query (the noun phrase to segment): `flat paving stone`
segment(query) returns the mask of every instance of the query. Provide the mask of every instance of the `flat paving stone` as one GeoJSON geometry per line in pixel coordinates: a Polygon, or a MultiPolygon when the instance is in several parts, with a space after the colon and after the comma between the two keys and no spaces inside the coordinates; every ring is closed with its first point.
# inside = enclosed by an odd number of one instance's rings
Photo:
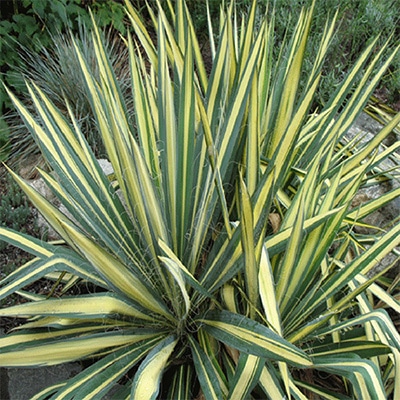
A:
{"type": "Polygon", "coordinates": [[[8,400],[28,400],[45,388],[61,382],[75,375],[81,371],[81,365],[77,363],[69,363],[67,364],[35,368],[11,368],[7,369],[8,379],[8,400]]]}

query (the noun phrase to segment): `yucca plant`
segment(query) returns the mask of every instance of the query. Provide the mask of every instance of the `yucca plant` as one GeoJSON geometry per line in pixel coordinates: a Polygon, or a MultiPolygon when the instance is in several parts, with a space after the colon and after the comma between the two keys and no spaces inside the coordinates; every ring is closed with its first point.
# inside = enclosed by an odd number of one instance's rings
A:
{"type": "Polygon", "coordinates": [[[158,41],[154,44],[138,13],[127,0],[126,9],[136,36],[125,39],[129,50],[134,108],[128,108],[106,54],[101,33],[95,28],[92,38],[101,79],[95,80],[79,47],[75,46],[90,103],[114,173],[106,177],[70,111],[70,124],[34,83],[28,82],[29,94],[41,118],[40,125],[13,95],[9,93],[54,173],[41,172],[43,179],[70,213],[66,216],[12,172],[15,179],[63,240],[58,243],[46,243],[6,228],[0,228],[0,238],[31,252],[36,257],[1,281],[0,296],[19,293],[27,302],[0,310],[0,315],[24,318],[28,321],[0,340],[0,364],[7,367],[49,365],[88,358],[92,363],[72,379],[49,388],[34,397],[65,399],[102,398],[118,381],[120,388],[114,397],[135,399],[176,398],[181,399],[308,398],[311,393],[327,399],[400,397],[400,338],[386,310],[374,307],[376,301],[399,312],[399,301],[375,282],[387,269],[371,276],[375,266],[398,245],[399,223],[377,234],[361,237],[353,230],[369,214],[400,194],[400,188],[354,209],[350,205],[359,187],[388,174],[379,170],[379,163],[400,147],[398,143],[377,155],[377,146],[400,120],[399,114],[373,140],[362,146],[345,140],[345,135],[395,54],[388,55],[377,76],[370,75],[383,57],[384,48],[371,58],[375,44],[371,43],[325,108],[311,114],[310,107],[319,82],[322,63],[334,30],[335,18],[327,23],[316,61],[303,90],[298,89],[313,9],[302,11],[295,32],[283,46],[278,59],[273,59],[274,33],[273,17],[258,16],[255,0],[247,16],[237,16],[233,5],[221,12],[217,46],[211,30],[212,72],[208,77],[191,20],[183,0],[177,0],[175,9],[167,2],[169,21],[162,7],[150,11],[158,41]],[[56,283],[47,296],[29,293],[23,288],[44,277],[56,283]],[[82,295],[74,296],[67,292],[71,285],[80,286],[82,295]]]}

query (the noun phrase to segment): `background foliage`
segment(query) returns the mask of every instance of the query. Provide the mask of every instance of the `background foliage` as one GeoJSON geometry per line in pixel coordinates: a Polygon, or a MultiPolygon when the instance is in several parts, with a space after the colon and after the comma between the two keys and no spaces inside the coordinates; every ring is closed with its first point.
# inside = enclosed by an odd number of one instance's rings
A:
{"type": "MultiPolygon", "coordinates": [[[[21,89],[21,81],[11,74],[15,67],[21,64],[20,50],[24,49],[39,53],[43,47],[48,47],[52,42],[52,36],[70,29],[77,31],[80,24],[91,25],[88,9],[92,8],[97,17],[97,23],[102,27],[111,25],[120,32],[125,33],[125,28],[123,24],[124,12],[121,3],[114,0],[91,0],[87,1],[79,0],[56,0],[52,1],[42,0],[26,0],[18,1],[1,1],[0,44],[0,68],[4,82],[18,89],[21,89]]],[[[4,112],[10,104],[2,86],[0,90],[0,109],[4,112]]]]}

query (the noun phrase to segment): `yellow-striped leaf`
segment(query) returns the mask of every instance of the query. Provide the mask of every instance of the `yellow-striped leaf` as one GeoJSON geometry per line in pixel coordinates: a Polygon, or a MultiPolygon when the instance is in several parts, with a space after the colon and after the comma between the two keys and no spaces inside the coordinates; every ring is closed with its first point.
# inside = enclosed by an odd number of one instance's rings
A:
{"type": "MultiPolygon", "coordinates": [[[[129,345],[148,339],[160,336],[160,332],[154,330],[134,333],[113,331],[109,332],[99,332],[91,333],[90,326],[86,333],[76,337],[58,338],[54,339],[52,334],[38,334],[32,333],[28,334],[14,335],[4,338],[0,338],[0,364],[5,367],[19,367],[30,366],[51,365],[63,363],[85,358],[98,352],[110,352],[119,347],[129,345]],[[2,346],[8,343],[12,345],[2,346]]],[[[77,333],[80,331],[76,329],[77,333]]]]}
{"type": "Polygon", "coordinates": [[[217,339],[238,350],[246,353],[255,355],[262,358],[268,358],[285,362],[302,367],[308,367],[313,365],[312,361],[306,353],[287,341],[265,326],[255,321],[238,314],[234,314],[226,311],[214,311],[207,314],[207,318],[202,318],[199,322],[203,323],[206,330],[217,339]]]}
{"type": "Polygon", "coordinates": [[[156,293],[150,291],[142,281],[137,277],[122,263],[108,253],[102,248],[70,225],[65,225],[64,228],[73,241],[77,244],[85,256],[97,270],[103,278],[109,282],[116,290],[133,299],[139,304],[151,311],[162,315],[171,319],[171,315],[156,293]]]}
{"type": "Polygon", "coordinates": [[[0,309],[0,316],[14,316],[23,318],[27,318],[31,316],[52,316],[62,318],[82,318],[86,319],[97,318],[110,318],[120,316],[130,317],[150,321],[154,319],[146,313],[129,303],[126,299],[122,299],[111,293],[100,293],[95,295],[87,295],[72,297],[65,297],[58,299],[47,299],[13,306],[8,308],[0,309]]]}
{"type": "Polygon", "coordinates": [[[159,391],[159,387],[162,375],[167,364],[168,360],[178,341],[175,336],[169,336],[155,347],[149,353],[141,364],[135,375],[132,385],[131,400],[135,400],[156,399],[159,391]]]}
{"type": "Polygon", "coordinates": [[[330,373],[344,376],[351,382],[357,398],[362,399],[370,399],[383,400],[387,399],[380,373],[375,364],[368,360],[361,359],[357,357],[351,357],[348,355],[342,358],[328,357],[315,357],[315,363],[317,368],[330,373]]]}
{"type": "Polygon", "coordinates": [[[190,346],[194,364],[199,381],[204,395],[207,400],[211,399],[218,400],[223,399],[225,396],[218,377],[218,373],[215,369],[212,362],[207,355],[202,349],[198,343],[194,339],[190,337],[190,346]]]}
{"type": "Polygon", "coordinates": [[[237,399],[243,399],[247,397],[251,392],[254,387],[258,382],[261,373],[263,368],[264,368],[265,360],[257,356],[251,355],[245,353],[241,353],[237,367],[230,388],[228,399],[234,400],[237,399]]]}
{"type": "Polygon", "coordinates": [[[63,389],[57,391],[57,400],[64,400],[76,398],[83,399],[97,397],[103,397],[115,384],[123,375],[127,373],[153,348],[161,341],[159,337],[151,339],[128,346],[122,348],[101,359],[74,377],[70,380],[68,386],[63,389]]]}

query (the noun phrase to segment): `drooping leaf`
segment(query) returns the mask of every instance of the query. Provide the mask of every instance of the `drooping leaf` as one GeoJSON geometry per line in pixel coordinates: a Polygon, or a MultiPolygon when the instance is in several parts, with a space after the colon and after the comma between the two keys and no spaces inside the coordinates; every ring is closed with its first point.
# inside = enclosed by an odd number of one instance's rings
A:
{"type": "Polygon", "coordinates": [[[264,358],[268,358],[285,362],[302,367],[308,367],[314,365],[307,354],[278,335],[270,329],[256,322],[241,315],[232,313],[225,311],[214,311],[207,314],[206,318],[200,320],[206,330],[213,336],[230,346],[243,352],[264,358]]]}

